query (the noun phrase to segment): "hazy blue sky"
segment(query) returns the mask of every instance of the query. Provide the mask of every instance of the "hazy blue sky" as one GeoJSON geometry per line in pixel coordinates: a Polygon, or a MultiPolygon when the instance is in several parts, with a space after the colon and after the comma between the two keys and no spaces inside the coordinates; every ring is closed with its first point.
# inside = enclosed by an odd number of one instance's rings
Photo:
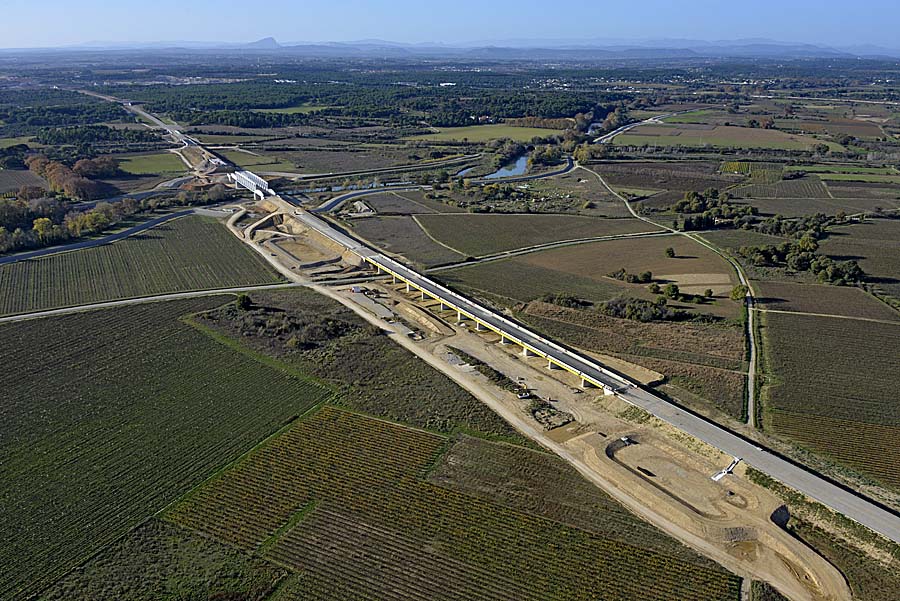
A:
{"type": "Polygon", "coordinates": [[[662,0],[558,2],[527,0],[461,0],[436,2],[423,0],[0,0],[0,47],[58,46],[94,41],[157,41],[161,40],[250,41],[271,35],[283,42],[306,41],[343,41],[372,38],[411,42],[461,42],[523,38],[685,38],[710,40],[762,37],[787,41],[900,46],[896,39],[900,10],[897,0],[758,0],[750,2],[727,0],[662,0]]]}

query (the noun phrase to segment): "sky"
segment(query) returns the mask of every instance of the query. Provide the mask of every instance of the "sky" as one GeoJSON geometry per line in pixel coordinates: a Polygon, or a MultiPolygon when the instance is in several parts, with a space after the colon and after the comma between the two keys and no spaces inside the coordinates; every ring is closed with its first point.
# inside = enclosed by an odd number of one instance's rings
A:
{"type": "Polygon", "coordinates": [[[378,39],[405,42],[467,43],[524,39],[667,39],[726,40],[757,38],[838,46],[869,44],[899,47],[896,33],[900,18],[900,2],[893,0],[757,0],[748,3],[729,0],[644,0],[628,2],[603,0],[556,2],[529,0],[456,0],[452,2],[419,0],[0,0],[0,48],[65,46],[91,42],[207,41],[248,42],[271,36],[283,43],[378,39]]]}

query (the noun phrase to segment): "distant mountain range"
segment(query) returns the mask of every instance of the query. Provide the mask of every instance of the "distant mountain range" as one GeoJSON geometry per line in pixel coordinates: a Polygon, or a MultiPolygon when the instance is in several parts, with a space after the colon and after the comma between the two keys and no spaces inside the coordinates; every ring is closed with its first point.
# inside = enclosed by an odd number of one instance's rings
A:
{"type": "Polygon", "coordinates": [[[756,39],[724,41],[710,41],[675,39],[643,40],[542,40],[514,39],[453,44],[431,43],[402,43],[374,39],[345,42],[310,43],[306,42],[280,43],[270,36],[251,43],[194,42],[188,41],[140,43],[97,42],[54,49],[67,51],[144,50],[249,51],[314,57],[431,58],[460,58],[497,60],[578,60],[743,58],[801,59],[806,58],[870,58],[891,59],[900,58],[900,48],[889,48],[872,45],[837,47],[756,39]]]}

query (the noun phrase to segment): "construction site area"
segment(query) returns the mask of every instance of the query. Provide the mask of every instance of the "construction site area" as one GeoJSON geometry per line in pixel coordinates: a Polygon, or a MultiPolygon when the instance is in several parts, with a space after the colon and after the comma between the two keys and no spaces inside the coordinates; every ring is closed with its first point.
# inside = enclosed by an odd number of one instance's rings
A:
{"type": "MultiPolygon", "coordinates": [[[[509,341],[407,283],[383,275],[351,251],[295,216],[296,209],[277,196],[237,206],[227,223],[230,230],[288,278],[335,299],[387,332],[395,341],[454,380],[530,438],[568,461],[590,480],[636,514],[696,550],[745,577],[771,582],[793,599],[821,600],[850,598],[847,582],[834,566],[783,528],[789,516],[780,498],[747,480],[743,462],[674,428],[606,390],[586,386],[579,377],[509,341]]],[[[615,358],[577,350],[640,385],[649,385],[663,377],[659,373],[615,358]]]]}

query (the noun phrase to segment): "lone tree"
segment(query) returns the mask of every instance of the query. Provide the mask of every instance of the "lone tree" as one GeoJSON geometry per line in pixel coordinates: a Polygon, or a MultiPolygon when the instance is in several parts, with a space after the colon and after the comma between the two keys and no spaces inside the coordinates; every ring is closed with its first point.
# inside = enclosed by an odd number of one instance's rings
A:
{"type": "Polygon", "coordinates": [[[236,308],[242,311],[248,311],[252,306],[252,302],[250,298],[247,294],[239,294],[235,300],[235,304],[236,308]]]}
{"type": "Polygon", "coordinates": [[[714,294],[713,290],[711,289],[706,289],[704,293],[704,296],[707,298],[712,298],[714,294]]]}
{"type": "Polygon", "coordinates": [[[749,290],[747,286],[742,284],[737,284],[739,285],[734,286],[731,292],[730,296],[732,300],[737,301],[743,301],[746,297],[749,290]]]}
{"type": "Polygon", "coordinates": [[[665,249],[665,255],[670,258],[674,258],[676,255],[674,248],[670,247],[669,247],[665,249]]]}
{"type": "Polygon", "coordinates": [[[680,294],[680,290],[678,286],[673,283],[668,283],[663,289],[663,294],[667,297],[671,299],[677,299],[680,294]]]}

